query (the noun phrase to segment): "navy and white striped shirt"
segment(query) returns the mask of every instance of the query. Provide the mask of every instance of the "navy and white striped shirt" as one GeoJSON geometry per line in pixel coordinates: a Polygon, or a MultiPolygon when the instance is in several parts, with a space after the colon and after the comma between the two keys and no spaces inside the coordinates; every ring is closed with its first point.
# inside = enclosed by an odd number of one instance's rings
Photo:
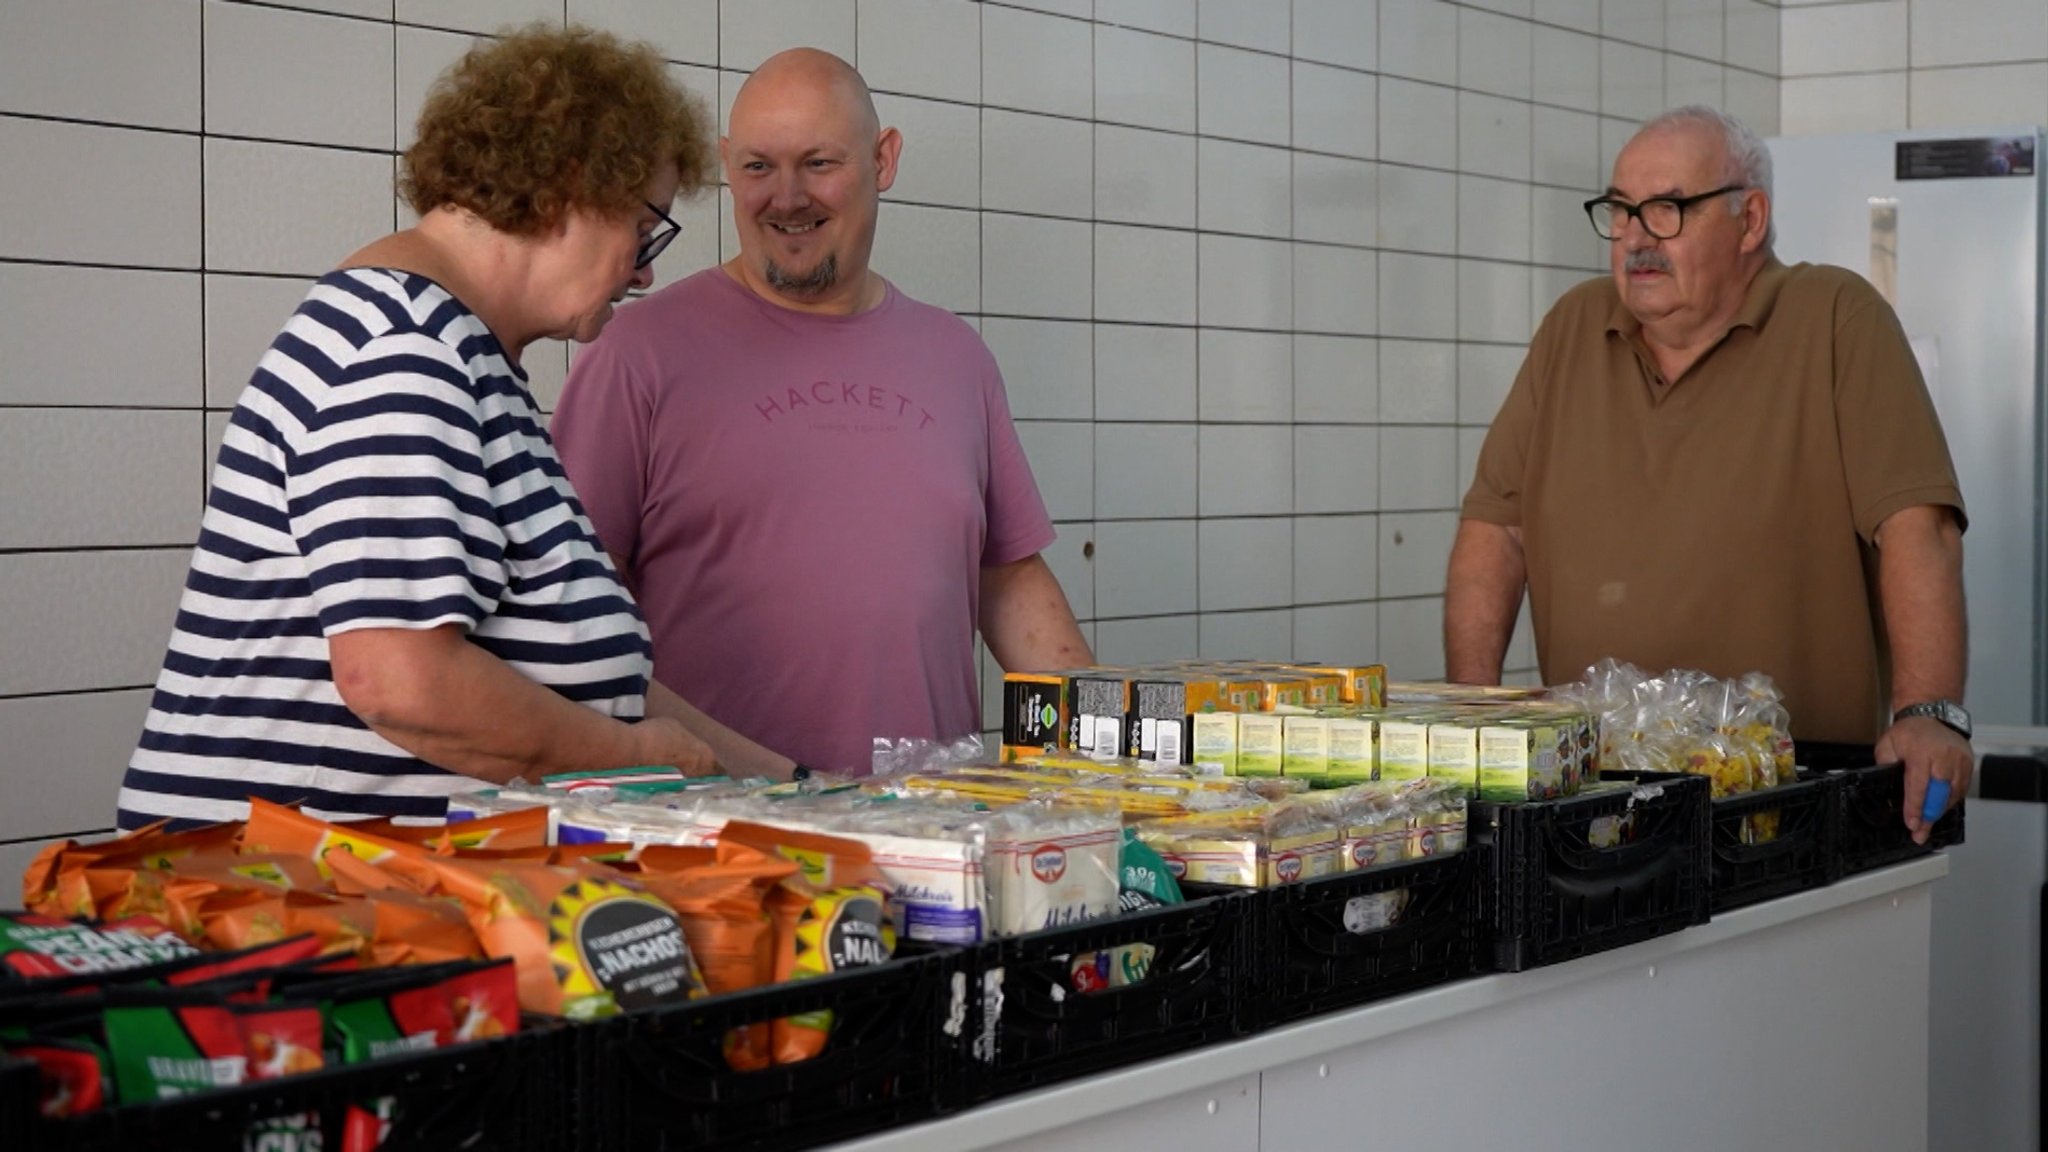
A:
{"type": "Polygon", "coordinates": [[[120,791],[118,821],[123,830],[166,816],[185,823],[245,818],[249,795],[303,805],[320,818],[441,817],[447,795],[478,786],[475,780],[428,765],[370,731],[344,704],[333,682],[327,636],[356,629],[462,627],[472,642],[572,700],[622,720],[641,717],[652,660],[648,629],[577,502],[525,381],[481,320],[437,284],[406,272],[351,268],[320,279],[264,356],[233,413],[221,447],[193,561],[151,707],[120,791]]]}

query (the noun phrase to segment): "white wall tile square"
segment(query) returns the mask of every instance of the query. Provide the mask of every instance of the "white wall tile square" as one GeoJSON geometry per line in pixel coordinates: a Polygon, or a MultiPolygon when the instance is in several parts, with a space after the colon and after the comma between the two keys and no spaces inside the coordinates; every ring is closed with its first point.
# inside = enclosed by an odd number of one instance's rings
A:
{"type": "Polygon", "coordinates": [[[1010,0],[1013,6],[1031,9],[1081,19],[1088,19],[1092,14],[1092,0],[1010,0]]]}
{"type": "Polygon", "coordinates": [[[1196,233],[1104,224],[1095,225],[1094,282],[1094,315],[1097,319],[1159,324],[1194,324],[1197,319],[1197,283],[1198,249],[1196,233]]]}
{"type": "Polygon", "coordinates": [[[1376,78],[1368,74],[1296,61],[1292,71],[1293,97],[1293,143],[1296,148],[1369,159],[1376,154],[1378,91],[1376,78]]]}
{"type": "Polygon", "coordinates": [[[1384,164],[1379,169],[1378,241],[1382,247],[1409,251],[1454,254],[1457,248],[1457,209],[1458,178],[1451,172],[1384,164]]]}
{"type": "Polygon", "coordinates": [[[0,112],[24,113],[190,131],[200,126],[200,0],[69,0],[65,2],[22,2],[0,5],[0,112]]]}
{"type": "Polygon", "coordinates": [[[1642,121],[1663,110],[1663,55],[1656,51],[1610,40],[1601,43],[1601,110],[1604,114],[1642,121]]]}
{"type": "Polygon", "coordinates": [[[1292,153],[1284,148],[1266,147],[1204,137],[1198,143],[1198,223],[1201,230],[1239,233],[1284,238],[1292,235],[1292,153]]]}
{"type": "Polygon", "coordinates": [[[394,0],[393,16],[401,23],[480,33],[494,33],[502,28],[537,21],[557,21],[562,19],[565,10],[562,0],[394,0]]]}
{"type": "Polygon", "coordinates": [[[1787,77],[1903,69],[1908,66],[1906,0],[1871,2],[1788,9],[1781,16],[1782,76],[1787,77]]]}
{"type": "Polygon", "coordinates": [[[1536,101],[1591,112],[1599,111],[1599,42],[1595,37],[1538,25],[1532,29],[1532,96],[1536,101]]]}
{"type": "Polygon", "coordinates": [[[1536,21],[1587,33],[1598,33],[1600,29],[1600,0],[1532,0],[1532,18],[1536,21]]]}
{"type": "Polygon", "coordinates": [[[1096,516],[1099,521],[1139,519],[1191,518],[1198,514],[1197,427],[1191,424],[1135,424],[1098,424],[1096,431],[1096,516]]]}
{"type": "Polygon", "coordinates": [[[1228,276],[1201,276],[1199,287],[1199,319],[1205,325],[1286,330],[1292,323],[1292,246],[1286,242],[1204,234],[1200,237],[1199,258],[1201,267],[1229,272],[1228,276]]]}
{"type": "Polygon", "coordinates": [[[1088,520],[1094,517],[1093,497],[1095,456],[1091,423],[1017,420],[1016,429],[1049,516],[1057,521],[1088,520]]]}
{"type": "Polygon", "coordinates": [[[1370,247],[1377,240],[1377,182],[1375,166],[1368,162],[1296,152],[1293,156],[1294,238],[1299,239],[1370,247]]]}
{"type": "Polygon", "coordinates": [[[1910,127],[1972,127],[2016,123],[2038,124],[2048,119],[2048,62],[1967,68],[1915,70],[1910,83],[1910,127]]]}
{"type": "Polygon", "coordinates": [[[1600,127],[1601,147],[1600,182],[1603,187],[1610,181],[1615,161],[1622,149],[1638,130],[1639,122],[1633,119],[1608,117],[1602,117],[1600,127]]]}
{"type": "Polygon", "coordinates": [[[1138,28],[1191,39],[1197,35],[1198,13],[1197,0],[1095,0],[1094,18],[1102,24],[1138,28]]]}
{"type": "Polygon", "coordinates": [[[1667,50],[1708,61],[1718,62],[1724,59],[1724,0],[1665,0],[1665,46],[1667,50]]]}
{"type": "MultiPolygon", "coordinates": [[[[417,137],[417,122],[432,84],[444,70],[477,43],[477,38],[469,34],[402,26],[395,28],[395,81],[396,147],[400,150],[410,147],[417,137]]],[[[707,115],[717,110],[715,81],[704,106],[707,115]]]]}
{"type": "Polygon", "coordinates": [[[1940,0],[1939,4],[1921,0],[1911,6],[1912,63],[1916,68],[2023,60],[2038,61],[2048,57],[2048,7],[2033,0],[1940,0]]]}
{"type": "MultiPolygon", "coordinates": [[[[1197,413],[1197,334],[1193,329],[1113,324],[1098,324],[1094,336],[1095,419],[1102,421],[1145,420],[1195,420],[1197,413]]],[[[1189,433],[1189,455],[1192,459],[1193,433],[1189,433]]]]}
{"type": "Polygon", "coordinates": [[[1458,49],[1458,9],[1440,0],[1380,0],[1379,42],[1382,73],[1448,85],[1457,83],[1458,49]]]}
{"type": "Polygon", "coordinates": [[[1377,36],[1378,0],[1294,0],[1292,16],[1296,60],[1310,60],[1368,71],[1378,68],[1377,36]]]}
{"type": "MultiPolygon", "coordinates": [[[[9,787],[7,804],[0,811],[0,839],[100,828],[112,823],[121,776],[140,732],[151,694],[145,690],[0,701],[0,730],[7,733],[10,762],[36,771],[35,787],[9,787]]],[[[20,876],[19,867],[5,875],[20,876]]]]}
{"type": "Polygon", "coordinates": [[[1359,336],[1374,334],[1377,326],[1377,253],[1356,248],[1297,243],[1293,256],[1293,324],[1298,331],[1359,336]]]}
{"type": "Polygon", "coordinates": [[[1294,496],[1292,512],[1301,513],[1363,513],[1379,507],[1379,430],[1363,426],[1298,426],[1294,431],[1294,496]]]}
{"type": "Polygon", "coordinates": [[[1380,335],[1426,339],[1452,339],[1457,336],[1457,261],[1447,258],[1383,252],[1380,259],[1379,326],[1380,335]]]}
{"type": "Polygon", "coordinates": [[[1533,327],[1526,303],[1530,298],[1528,266],[1460,259],[1458,269],[1458,288],[1459,300],[1458,337],[1462,339],[1522,344],[1530,338],[1533,327]]]}
{"type": "Polygon", "coordinates": [[[1294,336],[1294,420],[1305,423],[1338,424],[1371,423],[1379,418],[1379,360],[1376,341],[1362,338],[1308,335],[1294,336]]]}
{"type": "Polygon", "coordinates": [[[859,0],[856,27],[858,68],[872,89],[952,101],[977,102],[981,95],[981,6],[951,0],[859,0]]]}
{"type": "Polygon", "coordinates": [[[1418,680],[1438,679],[1443,675],[1442,641],[1443,605],[1442,597],[1381,601],[1378,614],[1378,658],[1404,678],[1418,680]]]}
{"type": "Polygon", "coordinates": [[[1455,430],[1450,427],[1387,427],[1380,429],[1379,458],[1379,508],[1383,511],[1407,510],[1443,510],[1457,507],[1460,495],[1457,488],[1455,430]]]}
{"type": "Polygon", "coordinates": [[[1107,664],[1127,664],[1192,659],[1199,653],[1198,618],[1192,615],[1104,621],[1097,624],[1095,654],[1099,662],[1107,664]]]}
{"type": "Polygon", "coordinates": [[[1522,100],[1530,100],[1532,93],[1532,27],[1527,21],[1469,8],[1460,10],[1458,36],[1459,64],[1458,80],[1462,88],[1522,100]]]}
{"type": "Polygon", "coordinates": [[[204,81],[207,106],[207,132],[368,149],[392,149],[394,142],[395,45],[391,25],[341,17],[210,1],[206,4],[204,81]]]}
{"type": "Polygon", "coordinates": [[[1099,523],[1096,530],[1095,594],[1097,618],[1193,613],[1197,604],[1197,552],[1196,523],[1193,519],[1099,523]]]}
{"type": "Polygon", "coordinates": [[[1088,118],[1093,107],[1092,26],[1084,21],[990,5],[982,8],[982,100],[991,105],[1058,115],[1088,118]]]}
{"type": "Polygon", "coordinates": [[[1554,266],[1579,267],[1597,270],[1606,264],[1607,246],[1593,231],[1582,204],[1593,192],[1539,187],[1532,188],[1531,201],[1532,233],[1532,258],[1536,263],[1554,266]]]}
{"type": "Polygon", "coordinates": [[[985,108],[981,114],[981,194],[983,207],[1005,211],[1084,218],[1090,215],[1093,198],[1093,126],[1085,121],[985,108]]]}
{"type": "Polygon", "coordinates": [[[1519,17],[1526,20],[1532,16],[1532,0],[1466,0],[1468,6],[1489,10],[1499,14],[1519,17]]]}
{"type": "Polygon", "coordinates": [[[1528,180],[1531,169],[1531,106],[1527,103],[1461,91],[1458,100],[1459,128],[1459,170],[1509,179],[1528,180]]]}
{"type": "Polygon", "coordinates": [[[1203,517],[1272,515],[1293,512],[1294,465],[1292,427],[1284,425],[1202,425],[1199,430],[1200,474],[1198,480],[1200,513],[1203,517]]]}
{"type": "Polygon", "coordinates": [[[1211,329],[1202,329],[1199,334],[1198,396],[1201,421],[1279,423],[1291,419],[1293,400],[1293,339],[1289,334],[1211,329]]]}
{"type": "Polygon", "coordinates": [[[1142,31],[1098,25],[1094,33],[1095,116],[1104,121],[1179,132],[1193,132],[1196,126],[1196,49],[1192,42],[1142,31]]]}
{"type": "Polygon", "coordinates": [[[1290,142],[1290,81],[1289,60],[1256,52],[1204,43],[1197,46],[1197,123],[1200,134],[1284,146],[1290,142]]]}
{"type": "MultiPolygon", "coordinates": [[[[885,204],[880,215],[872,266],[908,295],[923,302],[955,312],[976,312],[983,308],[982,284],[986,245],[985,222],[996,217],[978,217],[975,212],[901,204],[885,204]]],[[[731,245],[727,254],[737,255],[736,245],[731,245]]]]}
{"type": "Polygon", "coordinates": [[[1781,14],[1777,7],[1755,0],[1726,0],[1724,27],[1726,63],[1749,71],[1775,77],[1781,74],[1781,14]]]}
{"type": "MultiPolygon", "coordinates": [[[[651,42],[667,59],[716,67],[719,47],[718,26],[718,0],[567,0],[566,13],[570,21],[607,29],[623,37],[651,42]]],[[[869,19],[881,22],[893,6],[888,0],[868,0],[869,19]]],[[[862,66],[872,84],[875,61],[863,61],[862,66]]],[[[943,19],[934,13],[933,24],[943,19]]]]}
{"type": "Polygon", "coordinates": [[[1500,260],[1529,261],[1531,254],[1531,187],[1525,183],[1461,175],[1458,179],[1458,250],[1460,255],[1500,260]]]}
{"type": "Polygon", "coordinates": [[[1425,596],[1442,593],[1444,587],[1446,567],[1452,541],[1456,532],[1458,516],[1452,512],[1383,515],[1378,518],[1379,543],[1378,548],[1380,594],[1392,597],[1425,596]]]}
{"type": "Polygon", "coordinates": [[[1526,349],[1514,346],[1467,344],[1458,349],[1457,422],[1466,425],[1489,425],[1508,394],[1526,356],[1526,349]]]}
{"type": "Polygon", "coordinates": [[[1908,80],[1905,72],[1789,79],[1781,82],[1781,131],[1788,135],[1892,130],[1908,120],[1908,80]]]}
{"type": "Polygon", "coordinates": [[[37,654],[35,659],[0,660],[0,697],[118,687],[132,688],[152,685],[160,668],[190,556],[190,544],[173,549],[100,552],[28,552],[0,554],[0,652],[37,654]]]}
{"type": "Polygon", "coordinates": [[[1458,94],[1454,89],[1385,77],[1381,78],[1378,105],[1379,122],[1378,151],[1382,160],[1445,169],[1457,167],[1458,94]]]}
{"type": "Polygon", "coordinates": [[[1724,108],[1723,66],[1676,55],[1667,55],[1665,70],[1665,103],[1668,108],[1695,105],[1724,108]]]}
{"type": "Polygon", "coordinates": [[[1760,135],[1769,136],[1778,134],[1780,119],[1780,81],[1734,68],[1728,68],[1724,74],[1725,110],[1735,116],[1760,135]]]}
{"type": "Polygon", "coordinates": [[[1207,612],[1290,606],[1293,602],[1292,539],[1293,522],[1285,516],[1253,519],[1206,519],[1198,525],[1198,586],[1200,610],[1207,612]]]}
{"type": "Polygon", "coordinates": [[[196,407],[200,399],[200,285],[197,273],[123,270],[0,262],[0,408],[14,405],[196,407]],[[108,339],[107,318],[120,317],[120,339],[108,339]]]}
{"type": "Polygon", "coordinates": [[[1097,219],[1192,229],[1196,223],[1197,155],[1199,142],[1192,136],[1102,124],[1095,125],[1095,214],[1097,219]]]}
{"type": "Polygon", "coordinates": [[[1200,656],[1206,659],[1292,659],[1292,610],[1269,610],[1207,614],[1200,616],[1200,656]]]}
{"type": "Polygon", "coordinates": [[[1664,48],[1664,10],[1658,0],[1602,0],[1601,31],[1605,37],[1655,49],[1664,48]]]}
{"type": "Polygon", "coordinates": [[[275,0],[277,6],[386,20],[393,19],[393,0],[275,0]]]}
{"type": "Polygon", "coordinates": [[[189,269],[198,267],[200,252],[200,155],[198,141],[190,137],[99,126],[0,117],[0,195],[0,259],[88,262],[189,269]]]}
{"type": "Polygon", "coordinates": [[[1379,346],[1380,420],[1387,424],[1450,424],[1457,419],[1457,345],[1445,342],[1383,339],[1379,346]]]}
{"type": "Polygon", "coordinates": [[[1532,179],[1536,182],[1589,193],[1604,184],[1604,174],[1599,172],[1598,117],[1583,113],[1539,106],[1532,109],[1532,179]]]}
{"type": "Polygon", "coordinates": [[[199,455],[204,430],[198,411],[142,411],[72,408],[0,408],[0,442],[10,446],[0,457],[0,490],[10,494],[0,505],[0,550],[180,545],[196,539],[203,484],[199,455]]]}
{"type": "Polygon", "coordinates": [[[1030,320],[988,316],[981,325],[981,336],[995,357],[1003,375],[1012,416],[1018,419],[1092,420],[1094,416],[1092,325],[1084,322],[1030,320]]]}
{"type": "Polygon", "coordinates": [[[1294,609],[1293,620],[1296,643],[1295,659],[1338,661],[1361,661],[1377,658],[1378,644],[1377,605],[1372,603],[1347,603],[1301,607],[1294,609]]]}
{"type": "Polygon", "coordinates": [[[1293,533],[1294,603],[1318,604],[1369,599],[1378,595],[1377,560],[1378,537],[1376,517],[1368,515],[1295,516],[1293,533]]]}
{"type": "Polygon", "coordinates": [[[310,279],[207,274],[204,281],[205,313],[204,332],[205,404],[213,408],[232,408],[247,385],[257,363],[310,289],[310,279]]]}
{"type": "Polygon", "coordinates": [[[394,166],[389,156],[304,146],[209,138],[205,142],[206,261],[208,269],[317,276],[330,270],[353,251],[394,229],[394,209],[390,194],[394,166]]]}
{"type": "Polygon", "coordinates": [[[1008,315],[1085,318],[1091,315],[1092,253],[1091,226],[1084,222],[984,213],[982,217],[983,305],[987,312],[1008,315]]]}
{"type": "Polygon", "coordinates": [[[722,68],[750,71],[777,52],[796,47],[819,48],[852,62],[857,52],[855,0],[723,0],[719,21],[719,63],[722,68]]]}
{"type": "MultiPolygon", "coordinates": [[[[930,205],[970,208],[984,206],[980,184],[987,174],[983,159],[983,115],[1009,115],[997,112],[980,113],[972,106],[942,101],[886,95],[874,97],[880,124],[897,129],[903,140],[897,178],[885,197],[893,200],[930,205]]],[[[1078,167],[1085,175],[1086,163],[1076,165],[1072,157],[1062,157],[1059,166],[1062,173],[1078,167]]],[[[1040,181],[1032,191],[1039,192],[1060,182],[1055,178],[1040,181]]]]}
{"type": "Polygon", "coordinates": [[[1201,39],[1271,53],[1287,54],[1291,43],[1290,0],[1198,0],[1198,34],[1201,39]]]}

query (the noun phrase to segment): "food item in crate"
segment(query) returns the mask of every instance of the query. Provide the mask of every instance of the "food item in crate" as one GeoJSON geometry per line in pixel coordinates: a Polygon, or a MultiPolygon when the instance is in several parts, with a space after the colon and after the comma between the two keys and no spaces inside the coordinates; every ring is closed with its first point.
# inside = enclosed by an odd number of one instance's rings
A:
{"type": "Polygon", "coordinates": [[[119,1104],[135,1104],[316,1071],[325,1066],[322,1017],[316,1003],[291,1001],[246,1003],[220,992],[125,987],[111,994],[102,1021],[119,1104]]]}
{"type": "Polygon", "coordinates": [[[25,908],[60,918],[92,918],[104,915],[99,906],[107,891],[94,891],[92,869],[103,883],[135,870],[165,870],[179,860],[198,853],[233,852],[242,828],[234,823],[208,825],[180,832],[166,832],[167,822],[158,822],[124,836],[85,844],[70,839],[43,848],[25,871],[21,882],[25,908]]]}
{"type": "Polygon", "coordinates": [[[1552,799],[1576,790],[1576,774],[1568,775],[1568,765],[1575,765],[1578,755],[1575,731],[1563,723],[1535,716],[1505,718],[1479,729],[1479,798],[1499,802],[1552,799]]]}
{"type": "Polygon", "coordinates": [[[1371,716],[1338,714],[1327,718],[1329,737],[1329,760],[1325,783],[1336,788],[1369,782],[1378,778],[1378,721],[1371,716]]]}
{"type": "Polygon", "coordinates": [[[158,921],[143,918],[111,923],[73,920],[31,912],[0,912],[0,989],[46,981],[68,981],[96,977],[128,970],[155,970],[164,964],[199,956],[199,950],[158,921]]]}
{"type": "Polygon", "coordinates": [[[1427,775],[1432,778],[1450,781],[1464,788],[1469,796],[1477,793],[1479,781],[1479,748],[1480,718],[1468,712],[1452,712],[1429,722],[1427,739],[1428,759],[1427,775]]]}
{"type": "Polygon", "coordinates": [[[1245,777],[1277,777],[1284,774],[1285,745],[1284,740],[1284,717],[1268,713],[1244,713],[1237,716],[1237,775],[1245,777]]]}
{"type": "MultiPolygon", "coordinates": [[[[844,886],[805,892],[801,881],[779,890],[770,902],[777,923],[774,977],[780,982],[885,964],[893,956],[896,944],[896,932],[886,913],[883,890],[870,885],[844,886]]],[[[832,1031],[832,1011],[821,1010],[776,1020],[773,1025],[774,1063],[785,1065],[808,1060],[823,1051],[832,1031]]]]}

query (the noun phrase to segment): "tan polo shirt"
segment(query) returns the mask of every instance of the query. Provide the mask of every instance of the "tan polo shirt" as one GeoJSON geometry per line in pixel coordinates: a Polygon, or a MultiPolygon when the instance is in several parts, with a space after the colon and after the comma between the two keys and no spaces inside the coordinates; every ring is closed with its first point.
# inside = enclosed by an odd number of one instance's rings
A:
{"type": "Polygon", "coordinates": [[[1875,529],[1895,511],[1921,504],[1964,508],[1944,435],[1902,328],[1889,305],[1854,273],[1824,265],[1783,266],[1774,259],[1757,275],[1729,332],[1676,383],[1666,386],[1609,277],[1574,287],[1548,314],[1485,441],[1463,516],[1522,529],[1537,650],[1545,682],[1575,681],[1589,664],[1612,655],[1655,672],[1678,666],[1728,676],[1761,669],[1784,690],[1797,737],[1870,742],[1887,722],[1889,665],[1876,593],[1875,529]]]}

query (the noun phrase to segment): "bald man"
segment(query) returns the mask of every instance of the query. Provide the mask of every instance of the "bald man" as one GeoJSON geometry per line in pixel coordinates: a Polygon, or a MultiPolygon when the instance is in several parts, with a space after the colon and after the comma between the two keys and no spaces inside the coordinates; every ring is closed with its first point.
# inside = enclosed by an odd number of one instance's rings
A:
{"type": "Polygon", "coordinates": [[[1055,534],[1014,430],[997,364],[975,331],[949,312],[909,299],[870,267],[881,194],[893,184],[904,142],[895,128],[881,128],[867,86],[850,66],[830,54],[801,48],[770,58],[740,88],[719,150],[733,195],[739,255],[627,307],[577,360],[551,426],[560,455],[605,547],[640,600],[654,637],[656,678],[718,722],[700,731],[720,754],[720,725],[807,768],[866,773],[874,738],[956,738],[981,730],[975,629],[1005,670],[1042,670],[1092,661],[1064,594],[1040,555],[1055,534]]]}

